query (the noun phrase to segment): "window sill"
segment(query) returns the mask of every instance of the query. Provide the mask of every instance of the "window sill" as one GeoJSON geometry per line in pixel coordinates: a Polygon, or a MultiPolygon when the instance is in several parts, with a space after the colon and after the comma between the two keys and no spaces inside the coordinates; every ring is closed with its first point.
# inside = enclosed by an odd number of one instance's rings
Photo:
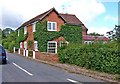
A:
{"type": "Polygon", "coordinates": [[[49,31],[58,31],[56,30],[46,30],[49,31]]]}

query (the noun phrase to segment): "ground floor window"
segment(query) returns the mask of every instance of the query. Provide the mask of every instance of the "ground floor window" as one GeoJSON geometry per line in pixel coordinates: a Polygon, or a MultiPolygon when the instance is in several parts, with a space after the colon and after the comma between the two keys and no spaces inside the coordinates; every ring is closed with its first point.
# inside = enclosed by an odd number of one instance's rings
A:
{"type": "Polygon", "coordinates": [[[55,41],[49,41],[48,44],[48,53],[57,53],[57,42],[55,41]]]}

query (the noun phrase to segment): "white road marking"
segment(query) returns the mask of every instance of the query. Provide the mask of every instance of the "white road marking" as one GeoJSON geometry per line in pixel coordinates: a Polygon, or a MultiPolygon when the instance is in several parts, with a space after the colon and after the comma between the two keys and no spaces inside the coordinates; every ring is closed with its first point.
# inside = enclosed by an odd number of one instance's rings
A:
{"type": "Polygon", "coordinates": [[[20,69],[28,74],[28,75],[33,76],[33,74],[32,74],[18,65],[17,64],[13,62],[13,66],[14,65],[20,69]]]}
{"type": "Polygon", "coordinates": [[[79,82],[68,78],[67,78],[68,81],[75,83],[79,82]]]}

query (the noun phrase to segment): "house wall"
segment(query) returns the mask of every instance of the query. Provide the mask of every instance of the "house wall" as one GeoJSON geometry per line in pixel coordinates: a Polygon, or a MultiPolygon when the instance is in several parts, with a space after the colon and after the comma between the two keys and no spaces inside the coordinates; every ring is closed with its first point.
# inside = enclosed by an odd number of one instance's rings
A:
{"type": "Polygon", "coordinates": [[[82,26],[82,35],[87,35],[87,28],[86,30],[85,26],[82,26]]]}
{"type": "Polygon", "coordinates": [[[27,41],[27,49],[30,49],[28,45],[28,41],[32,41],[33,42],[32,49],[33,51],[34,49],[34,35],[33,28],[33,24],[27,26],[28,37],[26,41],[27,41]]]}
{"type": "Polygon", "coordinates": [[[44,53],[41,53],[40,51],[36,51],[38,52],[35,52],[35,58],[41,60],[52,62],[56,62],[55,63],[59,62],[59,58],[58,58],[57,54],[44,53]]]}
{"type": "Polygon", "coordinates": [[[54,11],[50,13],[44,20],[45,22],[45,20],[55,22],[57,22],[57,31],[60,31],[61,26],[65,23],[64,22],[54,11]]]}
{"type": "Polygon", "coordinates": [[[87,33],[84,29],[84,31],[82,31],[82,35],[87,35],[87,33]]]}

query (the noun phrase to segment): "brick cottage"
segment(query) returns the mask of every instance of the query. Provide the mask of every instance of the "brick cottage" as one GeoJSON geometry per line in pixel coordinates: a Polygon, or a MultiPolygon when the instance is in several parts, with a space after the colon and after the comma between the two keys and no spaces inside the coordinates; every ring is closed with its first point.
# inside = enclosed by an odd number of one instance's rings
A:
{"type": "MultiPolygon", "coordinates": [[[[82,22],[73,14],[63,14],[59,13],[54,9],[56,8],[53,8],[35,17],[21,25],[17,30],[18,30],[18,36],[20,35],[19,32],[20,29],[23,28],[24,28],[24,35],[28,33],[28,36],[26,40],[22,42],[20,42],[19,54],[21,54],[25,56],[26,56],[30,55],[27,53],[29,53],[28,51],[29,47],[28,46],[28,42],[29,40],[33,42],[32,47],[33,45],[32,50],[33,53],[32,54],[33,59],[39,59],[47,61],[58,62],[57,49],[60,45],[60,39],[61,39],[60,37],[52,41],[48,41],[47,46],[47,54],[46,52],[42,52],[38,50],[38,42],[34,40],[34,34],[36,31],[36,22],[40,21],[41,22],[47,21],[47,30],[49,31],[53,31],[55,32],[60,31],[61,26],[65,24],[80,25],[81,25],[82,29],[83,43],[90,43],[94,42],[95,38],[97,40],[107,41],[108,39],[105,37],[97,37],[97,38],[92,36],[88,36],[87,33],[88,30],[82,22]]],[[[65,39],[63,38],[62,38],[63,40],[65,39]]]]}

